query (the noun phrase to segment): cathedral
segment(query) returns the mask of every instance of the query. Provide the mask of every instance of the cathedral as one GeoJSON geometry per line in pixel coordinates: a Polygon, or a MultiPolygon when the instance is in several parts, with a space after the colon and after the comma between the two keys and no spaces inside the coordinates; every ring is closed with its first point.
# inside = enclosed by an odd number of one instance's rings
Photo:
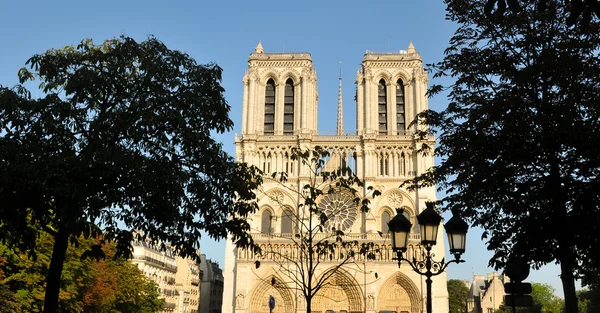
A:
{"type": "MultiPolygon", "coordinates": [[[[290,157],[293,148],[308,149],[318,146],[329,151],[330,161],[351,169],[365,184],[363,195],[367,197],[367,186],[378,190],[381,194],[371,200],[368,212],[363,212],[350,201],[339,201],[342,211],[335,220],[344,228],[344,236],[353,240],[373,243],[378,251],[374,260],[357,257],[350,266],[339,268],[311,302],[311,313],[358,312],[374,313],[378,312],[415,313],[425,311],[425,278],[414,272],[407,263],[399,267],[391,248],[387,223],[396,213],[396,208],[402,208],[413,224],[406,259],[421,258],[423,253],[416,217],[425,207],[425,201],[436,201],[434,187],[409,191],[400,187],[403,182],[425,171],[433,165],[433,155],[418,155],[414,150],[417,145],[425,143],[433,147],[436,139],[432,137],[416,142],[414,135],[417,125],[410,124],[418,113],[427,109],[427,77],[421,57],[411,42],[407,49],[391,53],[366,52],[356,77],[356,131],[348,133],[343,130],[342,89],[340,80],[336,135],[320,135],[317,128],[318,100],[316,75],[310,53],[267,53],[260,43],[250,55],[243,81],[244,88],[241,135],[235,138],[237,160],[257,166],[267,175],[274,172],[284,172],[288,174],[287,188],[282,188],[281,183],[265,179],[258,201],[259,210],[249,218],[254,240],[265,251],[293,251],[287,239],[294,231],[288,212],[296,210],[300,202],[297,190],[307,178],[302,163],[290,157]]],[[[226,246],[224,272],[223,313],[268,313],[270,296],[276,301],[272,313],[306,313],[306,302],[297,286],[286,282],[278,269],[281,262],[239,250],[229,239],[226,246]],[[258,259],[261,267],[254,266],[258,259]]],[[[432,303],[434,313],[448,313],[448,299],[446,273],[433,277],[432,303]]],[[[439,231],[437,243],[432,250],[437,261],[445,256],[443,231],[439,231]]],[[[333,258],[321,261],[319,272],[321,276],[335,266],[337,260],[333,258]]]]}

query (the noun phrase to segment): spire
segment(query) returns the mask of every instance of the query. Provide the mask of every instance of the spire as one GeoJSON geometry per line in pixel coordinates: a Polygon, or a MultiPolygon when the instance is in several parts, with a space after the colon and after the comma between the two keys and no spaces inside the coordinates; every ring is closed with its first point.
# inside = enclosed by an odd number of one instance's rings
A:
{"type": "Polygon", "coordinates": [[[416,52],[416,50],[412,42],[412,40],[411,40],[408,47],[407,52],[408,54],[412,54],[416,52]]]}
{"type": "Polygon", "coordinates": [[[264,50],[260,40],[255,49],[255,52],[260,54],[264,53],[264,50]]]}
{"type": "Polygon", "coordinates": [[[343,125],[343,114],[342,93],[342,86],[341,65],[341,60],[340,63],[340,73],[339,80],[338,101],[338,107],[337,128],[337,135],[340,136],[344,134],[343,125]]]}

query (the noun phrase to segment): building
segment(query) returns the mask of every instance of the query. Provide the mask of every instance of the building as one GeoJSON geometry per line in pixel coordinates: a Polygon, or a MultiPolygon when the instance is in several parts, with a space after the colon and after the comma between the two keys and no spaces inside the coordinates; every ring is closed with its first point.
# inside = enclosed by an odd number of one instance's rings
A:
{"type": "Polygon", "coordinates": [[[163,312],[168,313],[178,313],[177,309],[179,300],[179,293],[176,286],[177,260],[173,250],[167,245],[164,251],[153,245],[150,240],[135,240],[132,242],[133,250],[133,257],[131,263],[136,264],[143,274],[155,282],[158,286],[158,291],[161,297],[165,299],[165,304],[163,312]]]}
{"type": "MultiPolygon", "coordinates": [[[[426,93],[428,79],[421,58],[412,43],[404,50],[393,53],[375,53],[367,50],[356,78],[356,131],[348,132],[343,130],[343,109],[340,82],[336,136],[320,135],[317,129],[318,98],[316,74],[310,53],[266,53],[260,43],[249,57],[249,67],[243,78],[244,89],[241,136],[236,136],[236,159],[258,166],[267,174],[282,170],[288,173],[287,189],[267,179],[263,184],[264,192],[258,199],[259,211],[250,217],[255,242],[267,249],[291,249],[277,239],[286,237],[270,235],[290,232],[286,210],[298,209],[300,186],[308,180],[304,166],[289,157],[292,148],[309,149],[318,145],[330,151],[330,162],[347,165],[369,186],[381,191],[382,195],[372,200],[369,213],[363,213],[343,199],[340,209],[347,213],[339,221],[345,225],[346,237],[375,243],[380,250],[376,261],[357,260],[353,269],[342,268],[311,304],[313,313],[330,311],[349,312],[379,312],[418,313],[425,309],[425,279],[406,265],[399,268],[391,249],[387,223],[395,214],[395,208],[402,207],[413,222],[413,231],[409,245],[408,258],[421,258],[423,250],[414,217],[425,209],[425,202],[436,200],[434,188],[422,188],[416,191],[408,191],[398,187],[406,180],[420,174],[433,165],[433,156],[416,155],[414,147],[424,142],[433,147],[435,139],[431,137],[417,143],[413,134],[417,126],[408,126],[418,113],[428,108],[426,93]],[[289,192],[290,187],[298,193],[289,192]]],[[[306,305],[300,292],[293,286],[281,279],[272,259],[261,259],[261,268],[255,268],[256,256],[243,250],[238,251],[232,243],[227,241],[224,271],[225,281],[222,313],[268,313],[268,296],[273,295],[277,304],[273,313],[306,312],[306,305]],[[272,284],[273,279],[283,283],[272,284]]],[[[433,278],[433,308],[436,313],[448,313],[448,299],[445,272],[433,278]]],[[[445,256],[444,245],[439,243],[432,251],[439,261],[445,256]]],[[[323,260],[321,275],[336,264],[336,260],[323,260]]],[[[443,230],[438,235],[438,242],[443,242],[443,230]]]]}
{"type": "Polygon", "coordinates": [[[200,291],[200,268],[197,262],[188,258],[177,257],[176,285],[179,294],[178,309],[178,313],[198,313],[199,309],[200,291]]]}
{"type": "Polygon", "coordinates": [[[471,284],[467,300],[467,313],[493,313],[502,305],[505,293],[504,288],[505,277],[495,272],[486,276],[480,275],[475,275],[471,284]]]}
{"type": "Polygon", "coordinates": [[[224,279],[222,269],[220,269],[218,263],[206,258],[206,255],[202,254],[200,263],[201,277],[201,289],[199,313],[220,313],[222,308],[223,291],[224,279]]]}

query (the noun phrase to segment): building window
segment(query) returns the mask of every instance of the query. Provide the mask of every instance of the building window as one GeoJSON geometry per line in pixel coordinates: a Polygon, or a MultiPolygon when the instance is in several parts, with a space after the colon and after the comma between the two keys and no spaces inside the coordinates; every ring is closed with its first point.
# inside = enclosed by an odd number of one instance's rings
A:
{"type": "Polygon", "coordinates": [[[389,156],[386,154],[383,153],[379,154],[379,175],[382,176],[388,176],[389,174],[389,156]]]}
{"type": "Polygon", "coordinates": [[[391,216],[389,212],[388,211],[384,211],[381,217],[381,230],[383,234],[388,233],[389,229],[388,224],[391,218],[391,216]]]}
{"type": "Polygon", "coordinates": [[[281,220],[281,233],[292,233],[293,227],[293,219],[292,221],[293,214],[291,210],[287,209],[283,212],[281,220]]]}
{"type": "Polygon", "coordinates": [[[284,118],[283,131],[284,135],[293,135],[294,127],[294,83],[292,79],[288,79],[285,84],[284,111],[284,118]]]}
{"type": "Polygon", "coordinates": [[[399,79],[396,86],[396,115],[397,131],[399,135],[404,134],[406,129],[405,124],[405,97],[403,80],[399,79]]]}
{"type": "Polygon", "coordinates": [[[406,176],[406,158],[404,152],[402,152],[398,160],[398,167],[399,175],[402,176],[406,176]]]}
{"type": "Polygon", "coordinates": [[[272,233],[271,225],[272,215],[270,210],[264,210],[262,214],[261,223],[261,232],[264,233],[272,233]]]}
{"type": "Polygon", "coordinates": [[[264,127],[264,135],[274,135],[274,128],[275,106],[275,84],[273,79],[269,79],[266,86],[265,93],[265,104],[264,127]]]}
{"type": "Polygon", "coordinates": [[[417,234],[421,233],[420,232],[420,227],[417,220],[416,215],[413,214],[411,209],[405,206],[404,208],[403,206],[404,212],[403,210],[403,215],[410,221],[412,225],[411,232],[417,234]]]}
{"type": "Polygon", "coordinates": [[[386,84],[383,79],[379,81],[378,92],[378,114],[379,130],[379,134],[387,134],[387,97],[386,84]]]}

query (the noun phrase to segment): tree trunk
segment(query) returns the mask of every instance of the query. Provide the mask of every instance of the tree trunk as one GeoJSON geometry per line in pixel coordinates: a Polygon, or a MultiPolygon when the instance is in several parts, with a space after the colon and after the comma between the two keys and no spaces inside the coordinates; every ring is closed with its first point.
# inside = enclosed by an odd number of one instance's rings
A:
{"type": "Polygon", "coordinates": [[[561,257],[560,261],[561,273],[560,277],[562,282],[565,302],[565,313],[578,313],[578,302],[576,292],[575,284],[574,282],[575,280],[573,272],[574,270],[574,259],[573,252],[571,246],[563,245],[562,243],[558,243],[562,246],[558,248],[561,250],[561,257]]]}
{"type": "Polygon", "coordinates": [[[551,162],[551,178],[552,190],[556,193],[553,200],[554,216],[559,220],[555,223],[558,225],[564,225],[562,234],[558,235],[558,254],[557,258],[560,263],[561,271],[560,277],[562,282],[565,302],[564,313],[578,313],[578,303],[576,294],[574,271],[576,263],[576,257],[573,251],[575,244],[573,233],[572,225],[569,221],[569,217],[567,209],[567,194],[562,185],[562,178],[560,174],[558,157],[554,157],[551,162]]]}
{"type": "Polygon", "coordinates": [[[44,302],[44,313],[56,313],[58,309],[58,305],[60,288],[61,277],[67,249],[68,245],[69,234],[65,230],[60,230],[55,237],[52,256],[48,272],[46,283],[46,290],[44,302]]]}
{"type": "Polygon", "coordinates": [[[306,313],[311,313],[311,303],[312,297],[306,297],[306,313]]]}

